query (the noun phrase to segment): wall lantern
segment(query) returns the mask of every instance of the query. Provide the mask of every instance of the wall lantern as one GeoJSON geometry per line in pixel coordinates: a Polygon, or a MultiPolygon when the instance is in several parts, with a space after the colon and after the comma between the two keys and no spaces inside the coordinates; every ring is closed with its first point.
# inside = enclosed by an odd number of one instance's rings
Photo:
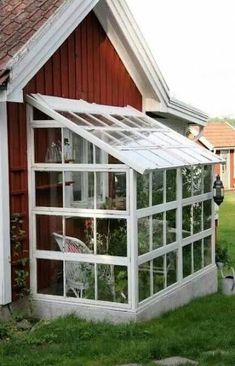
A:
{"type": "Polygon", "coordinates": [[[223,182],[221,180],[219,175],[217,175],[213,185],[213,197],[215,202],[218,206],[223,202],[224,198],[224,189],[223,182]]]}

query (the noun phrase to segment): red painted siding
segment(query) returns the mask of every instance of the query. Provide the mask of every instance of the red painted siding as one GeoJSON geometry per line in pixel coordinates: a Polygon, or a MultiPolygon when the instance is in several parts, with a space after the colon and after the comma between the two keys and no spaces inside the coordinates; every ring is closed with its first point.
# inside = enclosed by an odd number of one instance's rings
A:
{"type": "MultiPolygon", "coordinates": [[[[142,109],[142,97],[115,50],[94,14],[90,13],[84,20],[33,78],[24,89],[24,93],[38,92],[43,94],[59,96],[87,100],[85,101],[112,105],[123,106],[128,104],[138,109],[142,109]]],[[[29,246],[28,239],[28,200],[27,177],[27,152],[26,129],[26,109],[24,104],[8,103],[9,146],[10,172],[10,198],[11,214],[18,213],[22,214],[26,233],[23,247],[25,255],[28,255],[29,246]]],[[[15,288],[15,271],[17,264],[15,261],[12,266],[13,288],[15,288]]],[[[13,291],[13,298],[17,298],[17,290],[13,291]]]]}
{"type": "MultiPolygon", "coordinates": [[[[214,167],[214,174],[216,175],[220,175],[220,164],[216,164],[214,167]]],[[[216,153],[218,155],[220,155],[220,150],[217,150],[216,153]]]]}
{"type": "Polygon", "coordinates": [[[235,188],[235,183],[234,168],[234,150],[230,150],[230,188],[235,188]]]}
{"type": "MultiPolygon", "coordinates": [[[[229,167],[230,173],[229,171],[230,179],[230,186],[227,188],[231,189],[235,188],[235,160],[235,156],[233,148],[232,151],[230,148],[230,163],[229,167]]],[[[219,174],[220,176],[221,174],[222,165],[218,164],[216,164],[214,169],[215,175],[219,174]]],[[[216,153],[218,155],[222,154],[221,153],[221,150],[217,150],[216,153]]]]}

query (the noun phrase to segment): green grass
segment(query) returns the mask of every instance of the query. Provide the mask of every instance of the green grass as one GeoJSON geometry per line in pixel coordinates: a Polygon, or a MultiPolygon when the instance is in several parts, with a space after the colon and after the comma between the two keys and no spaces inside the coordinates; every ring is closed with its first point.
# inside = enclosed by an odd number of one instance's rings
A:
{"type": "Polygon", "coordinates": [[[197,360],[201,366],[209,365],[214,366],[227,366],[235,365],[235,297],[227,297],[219,294],[196,300],[190,304],[160,318],[144,323],[115,326],[107,323],[96,323],[86,322],[71,316],[53,321],[40,322],[33,331],[18,332],[14,323],[0,323],[0,338],[2,337],[0,344],[0,365],[7,366],[48,366],[52,365],[67,366],[108,366],[134,362],[151,365],[150,360],[179,355],[197,360]],[[211,354],[206,353],[211,350],[211,354]]]}
{"type": "Polygon", "coordinates": [[[235,191],[229,191],[227,192],[226,192],[224,201],[221,205],[219,209],[219,224],[218,237],[218,241],[223,247],[227,247],[229,253],[231,257],[232,266],[235,268],[235,191]]]}

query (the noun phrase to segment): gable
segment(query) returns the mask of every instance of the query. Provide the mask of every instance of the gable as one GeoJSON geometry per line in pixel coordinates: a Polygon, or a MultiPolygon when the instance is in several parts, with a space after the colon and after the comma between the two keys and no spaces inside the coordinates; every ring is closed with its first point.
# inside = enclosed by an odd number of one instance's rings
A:
{"type": "Polygon", "coordinates": [[[39,71],[27,85],[24,89],[25,94],[36,92],[44,94],[76,99],[83,99],[89,102],[94,102],[100,104],[104,104],[122,106],[129,104],[138,109],[142,109],[142,97],[135,84],[123,64],[120,58],[93,12],[89,14],[39,71]]]}
{"type": "MultiPolygon", "coordinates": [[[[25,86],[34,75],[48,60],[81,22],[93,8],[106,33],[122,60],[129,74],[134,81],[143,98],[143,107],[144,111],[160,112],[170,116],[173,120],[175,116],[185,124],[185,121],[201,125],[205,125],[207,119],[207,115],[197,109],[183,103],[170,97],[169,90],[165,81],[125,1],[107,0],[64,0],[55,12],[50,16],[46,22],[40,19],[42,25],[12,58],[11,62],[7,64],[9,73],[2,78],[2,73],[0,69],[0,83],[2,79],[4,84],[0,84],[0,100],[5,101],[12,101],[23,102],[23,95],[22,91],[25,86]]],[[[35,0],[35,3],[40,7],[41,3],[49,3],[42,0],[35,0]]],[[[5,0],[6,4],[10,5],[10,1],[5,0]]],[[[53,0],[56,4],[61,0],[53,0]]],[[[27,0],[23,2],[27,3],[31,0],[27,0]]]]}

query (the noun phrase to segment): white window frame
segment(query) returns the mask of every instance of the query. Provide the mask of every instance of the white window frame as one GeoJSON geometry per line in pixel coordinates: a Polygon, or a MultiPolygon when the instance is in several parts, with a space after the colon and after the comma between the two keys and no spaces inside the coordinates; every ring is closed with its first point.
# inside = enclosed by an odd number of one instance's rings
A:
{"type": "MultiPolygon", "coordinates": [[[[132,237],[133,229],[131,229],[130,202],[129,196],[131,175],[130,168],[123,164],[79,164],[61,163],[57,164],[51,163],[34,163],[34,128],[53,128],[57,127],[62,128],[65,126],[58,125],[58,123],[53,124],[52,121],[44,121],[40,127],[40,121],[33,121],[33,108],[27,105],[28,125],[28,138],[29,186],[30,198],[29,202],[30,214],[30,230],[31,262],[31,291],[35,299],[47,299],[85,304],[91,304],[108,307],[108,308],[127,309],[133,308],[133,292],[132,277],[130,260],[130,255],[131,251],[129,243],[132,237]],[[74,171],[89,172],[122,172],[126,174],[126,210],[85,209],[81,208],[70,208],[42,207],[36,206],[35,183],[35,171],[55,171],[70,172],[74,171]],[[51,215],[93,218],[95,219],[100,218],[125,219],[127,223],[127,257],[117,257],[106,255],[82,254],[65,253],[52,251],[40,250],[36,249],[36,215],[51,215]],[[107,264],[125,266],[128,274],[128,303],[124,304],[115,302],[109,302],[101,300],[93,300],[81,298],[66,297],[66,293],[64,296],[46,295],[37,293],[37,269],[36,263],[37,259],[47,259],[64,261],[69,260],[81,262],[94,263],[96,272],[96,264],[107,264]]],[[[63,183],[63,190],[65,188],[63,183]]]]}
{"type": "MultiPolygon", "coordinates": [[[[137,210],[136,203],[136,195],[137,171],[123,164],[43,164],[37,164],[33,163],[34,149],[33,128],[42,128],[58,127],[63,128],[65,124],[54,121],[33,121],[32,114],[32,106],[28,106],[29,130],[28,137],[29,145],[29,167],[30,217],[31,266],[31,287],[33,295],[36,299],[48,299],[58,301],[70,302],[103,306],[107,308],[126,309],[130,309],[134,311],[158,296],[162,296],[173,288],[181,286],[186,281],[198,276],[198,271],[185,279],[182,278],[182,246],[190,242],[198,240],[210,235],[212,236],[212,257],[214,253],[213,221],[212,228],[201,232],[182,240],[182,207],[191,204],[212,198],[212,192],[204,193],[200,195],[182,199],[182,179],[181,168],[177,168],[177,193],[176,200],[171,202],[166,202],[166,193],[164,193],[164,204],[137,210]],[[125,172],[127,177],[126,196],[126,200],[127,204],[126,211],[69,208],[35,207],[35,179],[34,175],[35,171],[67,171],[102,172],[106,171],[111,172],[125,172]],[[127,257],[120,257],[102,256],[91,254],[80,254],[78,259],[78,254],[45,251],[36,249],[35,218],[37,214],[72,216],[98,218],[118,218],[127,220],[127,257]],[[128,304],[115,303],[98,300],[92,300],[50,295],[37,294],[36,289],[36,258],[46,259],[65,260],[71,260],[92,263],[96,265],[100,263],[118,265],[126,265],[128,273],[128,304]],[[137,222],[138,218],[153,215],[160,212],[165,212],[172,209],[177,209],[177,233],[175,242],[159,248],[138,257],[137,228],[137,222]],[[138,298],[139,289],[138,286],[138,266],[159,256],[167,254],[177,249],[178,270],[177,275],[178,281],[174,284],[146,299],[139,303],[138,298]]],[[[166,179],[164,179],[164,192],[166,191],[166,179]]],[[[80,135],[86,139],[84,131],[80,135]]],[[[79,133],[79,129],[72,132],[79,133]]],[[[200,270],[205,272],[208,268],[200,270]]],[[[215,265],[213,260],[211,266],[215,265]]],[[[44,112],[47,113],[47,107],[44,112]]],[[[91,142],[95,143],[95,139],[91,142]]]]}
{"type": "MultiPolygon", "coordinates": [[[[215,251],[214,224],[212,219],[213,217],[213,202],[212,202],[211,223],[211,228],[204,230],[202,225],[202,229],[199,233],[193,234],[191,231],[191,235],[186,238],[182,238],[182,213],[183,207],[197,203],[202,203],[213,198],[212,187],[210,192],[199,194],[201,195],[193,195],[193,190],[191,190],[191,196],[187,198],[182,198],[182,169],[178,167],[177,172],[176,201],[166,202],[166,179],[164,179],[164,186],[163,203],[155,206],[139,209],[136,212],[136,226],[139,218],[150,217],[157,213],[163,213],[165,217],[167,211],[174,209],[177,209],[176,228],[177,235],[174,243],[166,244],[165,224],[163,230],[163,246],[138,256],[138,267],[146,262],[150,262],[154,259],[161,256],[165,258],[166,254],[177,251],[177,282],[154,294],[138,303],[138,307],[140,308],[153,299],[157,297],[162,296],[173,288],[191,279],[196,278],[199,274],[208,269],[208,266],[204,267],[200,270],[193,273],[183,279],[183,263],[182,248],[187,245],[194,243],[195,241],[202,240],[202,252],[204,248],[204,239],[210,236],[211,238],[211,248],[212,260],[209,266],[213,266],[215,263],[214,259],[215,251]]],[[[152,203],[152,192],[150,189],[149,194],[149,202],[152,203]]],[[[204,188],[204,178],[202,181],[202,192],[204,188]]],[[[164,269],[166,272],[166,259],[164,262],[164,269]]],[[[202,208],[201,221],[203,218],[203,204],[202,208]]],[[[150,222],[150,233],[152,232],[151,225],[151,219],[150,222]]],[[[211,171],[211,185],[212,185],[212,169],[211,171]]],[[[137,241],[137,254],[138,252],[138,239],[137,241]]]]}

